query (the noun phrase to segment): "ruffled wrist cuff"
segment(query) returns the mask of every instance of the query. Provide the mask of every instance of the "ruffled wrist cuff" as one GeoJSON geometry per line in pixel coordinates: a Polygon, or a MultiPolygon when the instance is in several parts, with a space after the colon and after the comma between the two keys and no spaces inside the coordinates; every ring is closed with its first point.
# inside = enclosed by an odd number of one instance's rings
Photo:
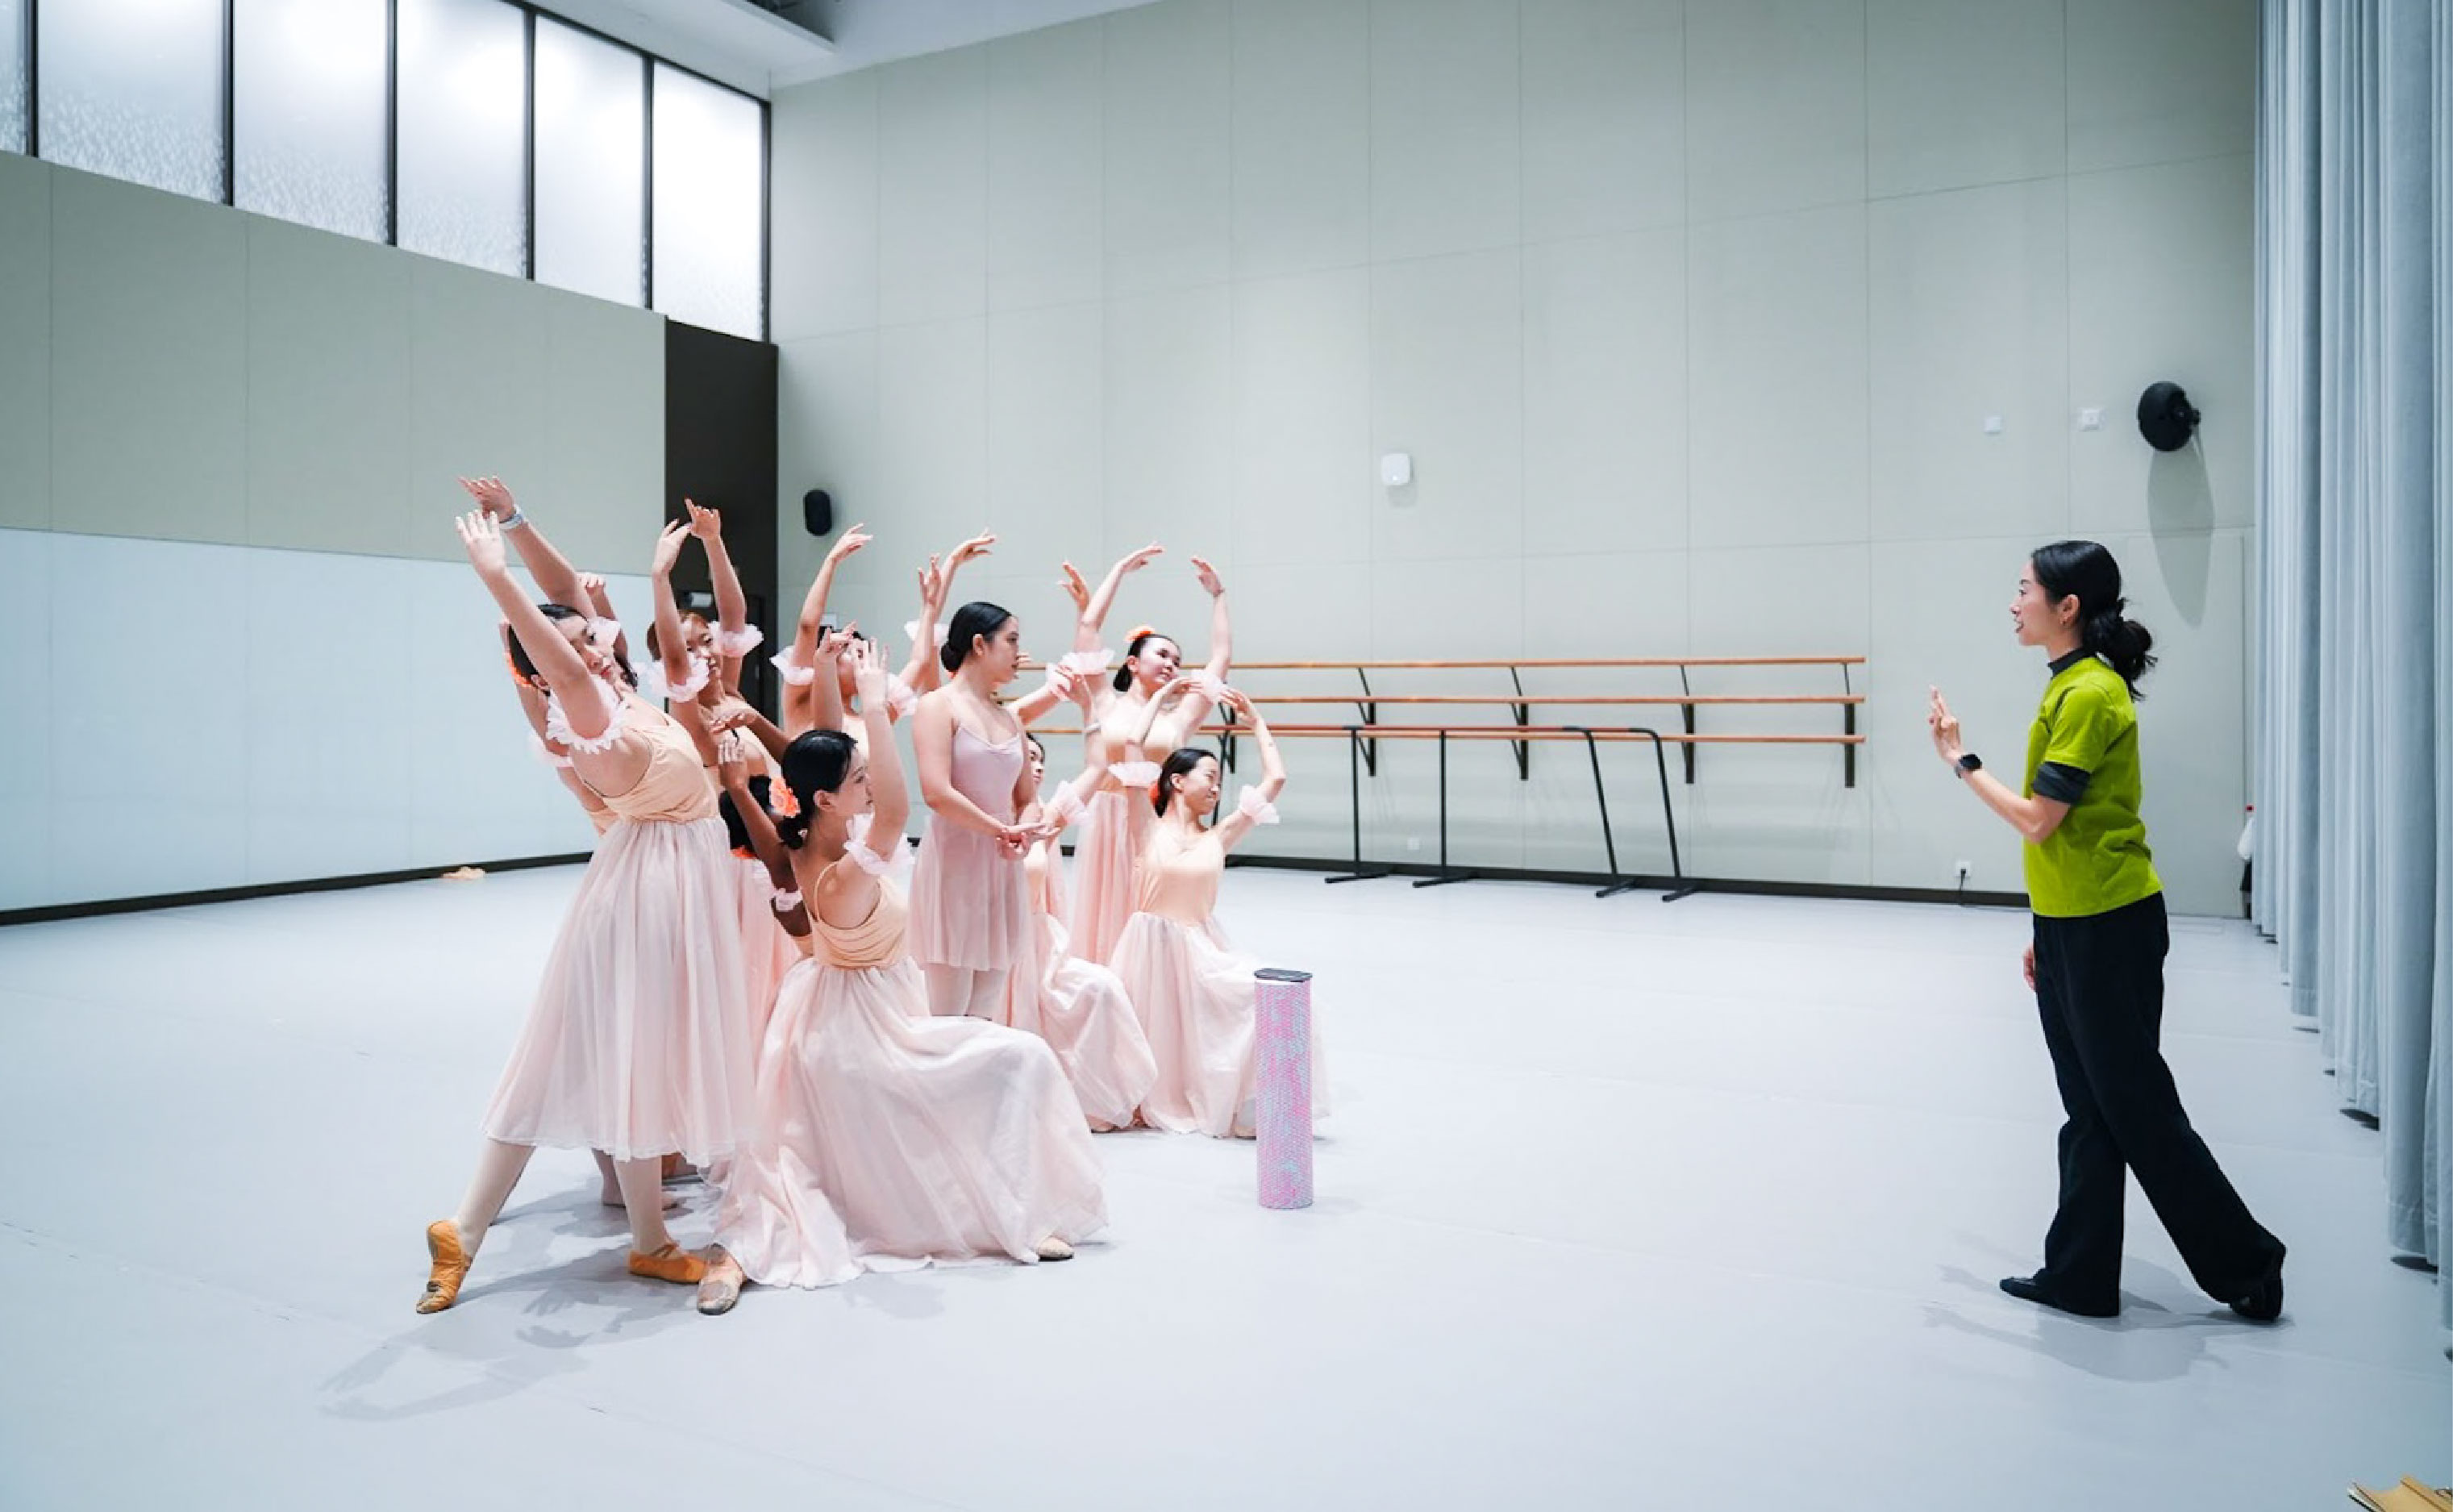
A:
{"type": "Polygon", "coordinates": [[[1258,825],[1273,825],[1280,822],[1279,812],[1272,803],[1263,797],[1259,789],[1248,787],[1242,790],[1237,801],[1237,813],[1258,825]]]}
{"type": "Polygon", "coordinates": [[[784,651],[770,658],[770,665],[775,667],[786,684],[792,686],[805,686],[813,684],[817,675],[817,667],[795,661],[791,647],[788,647],[784,651]]]}
{"type": "Polygon", "coordinates": [[[1110,764],[1109,772],[1116,781],[1127,787],[1150,787],[1158,782],[1162,771],[1161,764],[1143,761],[1110,764]]]}
{"type": "Polygon", "coordinates": [[[737,631],[716,630],[714,637],[715,645],[725,657],[742,657],[765,642],[763,629],[755,626],[748,626],[737,631]]]}

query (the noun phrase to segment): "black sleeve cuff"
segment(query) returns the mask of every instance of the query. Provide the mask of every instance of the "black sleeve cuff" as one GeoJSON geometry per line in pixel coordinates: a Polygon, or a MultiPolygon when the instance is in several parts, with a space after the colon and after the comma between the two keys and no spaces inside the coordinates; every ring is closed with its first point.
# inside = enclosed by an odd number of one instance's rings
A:
{"type": "Polygon", "coordinates": [[[2034,778],[2033,787],[2034,795],[2067,805],[2075,805],[2083,798],[2091,779],[2090,773],[2064,764],[2048,762],[2041,765],[2034,778]]]}

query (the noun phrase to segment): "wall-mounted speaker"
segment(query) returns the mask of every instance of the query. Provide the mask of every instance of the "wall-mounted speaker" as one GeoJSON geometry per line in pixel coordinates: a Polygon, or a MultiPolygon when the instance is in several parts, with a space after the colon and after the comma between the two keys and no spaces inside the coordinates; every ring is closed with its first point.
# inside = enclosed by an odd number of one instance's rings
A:
{"type": "Polygon", "coordinates": [[[2140,397],[2137,421],[2143,437],[2159,452],[2178,451],[2188,444],[2201,419],[2200,412],[2192,407],[2181,386],[2163,380],[2149,386],[2140,397]]]}
{"type": "Polygon", "coordinates": [[[823,536],[830,533],[833,527],[831,497],[825,489],[811,489],[805,493],[803,502],[805,528],[813,536],[823,536]]]}

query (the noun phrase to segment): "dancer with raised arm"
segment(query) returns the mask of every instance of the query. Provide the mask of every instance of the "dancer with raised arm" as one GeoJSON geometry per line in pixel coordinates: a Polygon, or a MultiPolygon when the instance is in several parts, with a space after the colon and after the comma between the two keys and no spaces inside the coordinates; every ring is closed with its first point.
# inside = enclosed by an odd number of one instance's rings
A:
{"type": "MultiPolygon", "coordinates": [[[[988,553],[995,537],[987,533],[966,540],[942,558],[934,556],[919,571],[920,617],[905,627],[912,647],[903,672],[887,676],[886,686],[891,716],[896,722],[910,715],[920,695],[934,688],[940,681],[939,649],[947,636],[941,622],[953,579],[962,565],[988,553]]],[[[826,630],[827,608],[839,567],[871,542],[863,526],[854,525],[828,554],[805,599],[792,646],[772,659],[784,682],[783,728],[792,736],[816,726],[813,686],[819,659],[815,651],[826,630]]],[[[866,739],[866,727],[855,707],[856,695],[846,671],[835,690],[840,721],[839,727],[858,741],[866,739]]]]}
{"type": "Polygon", "coordinates": [[[662,1220],[661,1158],[675,1151],[701,1164],[732,1152],[752,1105],[751,1047],[722,826],[693,743],[675,722],[626,686],[573,607],[529,603],[509,573],[502,529],[483,508],[457,522],[470,561],[512,631],[516,665],[548,695],[547,730],[570,753],[574,772],[616,815],[582,879],[552,949],[527,1023],[483,1122],[488,1142],[459,1210],[427,1228],[431,1271],[417,1310],[434,1313],[453,1304],[490,1225],[538,1144],[598,1149],[612,1157],[633,1240],[628,1266],[634,1275],[682,1283],[701,1280],[705,1263],[675,1245],[662,1220]]]}
{"type": "Polygon", "coordinates": [[[1102,1180],[1087,1120],[1049,1047],[1036,1037],[987,1022],[927,1015],[922,979],[904,947],[905,901],[890,880],[909,806],[873,648],[856,642],[849,655],[869,737],[864,747],[838,730],[810,730],[792,741],[782,766],[801,813],[781,826],[809,914],[817,957],[793,970],[781,991],[758,1073],[759,1139],[732,1166],[717,1223],[721,1248],[699,1296],[702,1312],[728,1311],[744,1281],[813,1287],[846,1280],[858,1271],[980,1258],[1059,1261],[1107,1223],[1102,1180]]]}
{"type": "Polygon", "coordinates": [[[911,952],[924,970],[932,1013],[999,1019],[1005,1015],[1007,984],[1031,932],[1023,857],[1033,836],[1021,823],[1014,799],[1024,765],[1023,731],[1027,725],[1068,696],[1077,678],[1061,664],[1048,667],[1048,684],[1007,707],[995,695],[1017,673],[1022,656],[1019,621],[1000,606],[975,601],[957,610],[941,659],[951,681],[922,698],[913,724],[913,747],[923,799],[931,811],[911,889],[911,952]]]}
{"type": "MultiPolygon", "coordinates": [[[[1127,1127],[1158,1073],[1145,1032],[1121,984],[1109,968],[1072,957],[1067,947],[1066,893],[1060,841],[1064,830],[1085,811],[1087,799],[1107,776],[1098,763],[1045,794],[1047,749],[1038,738],[1025,734],[1026,765],[1016,794],[1020,822],[1033,836],[1024,860],[1032,926],[1008,982],[1007,1023],[1044,1038],[1054,1051],[1095,1130],[1127,1127]]],[[[1088,704],[1087,684],[1077,687],[1077,702],[1088,704]]]]}
{"type": "MultiPolygon", "coordinates": [[[[1096,759],[1107,763],[1110,780],[1092,800],[1077,847],[1077,901],[1072,928],[1072,949],[1085,960],[1110,963],[1114,947],[1136,905],[1138,866],[1153,815],[1149,795],[1166,757],[1196,736],[1222,692],[1231,655],[1231,624],[1224,584],[1210,564],[1197,557],[1191,563],[1212,604],[1209,658],[1162,717],[1150,719],[1151,699],[1182,671],[1178,643],[1145,626],[1134,630],[1126,659],[1094,706],[1090,740],[1096,759]]],[[[1113,585],[1157,553],[1155,545],[1118,563],[1097,593],[1083,599],[1078,643],[1097,644],[1098,627],[1113,595],[1113,585]]]]}
{"type": "MultiPolygon", "coordinates": [[[[1116,946],[1115,970],[1144,1025],[1156,1063],[1158,1075],[1139,1112],[1143,1123],[1171,1131],[1239,1137],[1253,1136],[1257,960],[1237,950],[1215,922],[1214,913],[1226,856],[1259,825],[1277,822],[1274,801],[1284,788],[1286,774],[1273,737],[1246,694],[1227,688],[1223,700],[1246,721],[1263,766],[1263,781],[1222,813],[1221,767],[1215,755],[1189,746],[1176,749],[1164,761],[1155,803],[1156,820],[1143,863],[1140,905],[1116,946]]],[[[1191,694],[1188,678],[1166,685],[1144,711],[1145,720],[1157,720],[1169,700],[1191,694]]],[[[1313,1037],[1315,1106],[1326,1111],[1316,1028],[1313,1037]]]]}

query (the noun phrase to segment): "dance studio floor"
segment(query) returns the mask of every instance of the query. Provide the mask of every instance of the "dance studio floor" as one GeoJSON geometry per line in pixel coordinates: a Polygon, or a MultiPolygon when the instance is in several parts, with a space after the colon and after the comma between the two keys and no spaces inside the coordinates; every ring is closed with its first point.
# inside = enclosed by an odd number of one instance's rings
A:
{"type": "MultiPolygon", "coordinates": [[[[1336,1100],[1309,1212],[1259,1210],[1250,1145],[1148,1135],[1105,1136],[1113,1230],[1072,1263],[873,1276],[827,1293],[751,1292],[728,1319],[698,1318],[689,1292],[622,1276],[623,1231],[584,1155],[541,1154],[451,1312],[419,1319],[423,1224],[455,1204],[476,1146],[475,1124],[577,871],[553,870],[0,929],[0,1507],[615,1507],[1022,1508],[2333,1507],[2348,1480],[2448,1479],[2453,1405],[2430,1277],[2393,1264],[2383,1246],[2378,1137],[2336,1112],[2314,1039],[2287,1023],[2270,952],[2239,923],[2180,922],[2165,1039],[2195,1117],[2264,1221],[2292,1245],[2285,1323],[2259,1329],[2200,1296],[2134,1193],[2124,1319],[2107,1324],[2042,1314],[1996,1293],[1995,1277],[2032,1266],[2053,1193],[2051,1080],[2016,967],[2024,915],[1938,907],[1702,896],[1676,904],[1532,885],[1325,886],[1309,875],[1240,869],[1226,879],[1226,926],[1270,962],[1314,969],[1336,1100]]],[[[684,1241],[707,1239],[704,1198],[692,1187],[684,1241]]]]}

